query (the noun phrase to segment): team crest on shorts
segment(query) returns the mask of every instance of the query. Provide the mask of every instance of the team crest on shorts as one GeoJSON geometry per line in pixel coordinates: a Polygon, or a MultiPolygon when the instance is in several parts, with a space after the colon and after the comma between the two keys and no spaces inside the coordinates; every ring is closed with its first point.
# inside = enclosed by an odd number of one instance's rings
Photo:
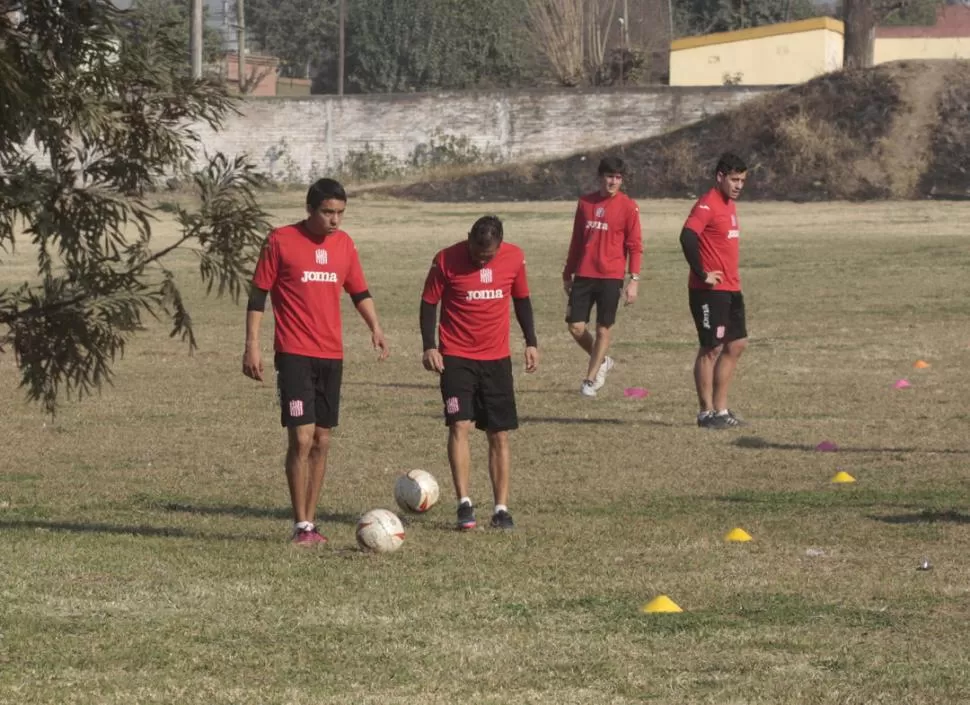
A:
{"type": "Polygon", "coordinates": [[[304,413],[304,405],[302,400],[291,400],[289,403],[289,413],[290,417],[295,418],[302,417],[304,413]]]}
{"type": "Polygon", "coordinates": [[[459,412],[460,406],[458,397],[453,397],[448,398],[445,405],[447,414],[456,414],[459,412]]]}
{"type": "Polygon", "coordinates": [[[725,326],[717,326],[715,333],[715,337],[718,339],[724,338],[726,330],[725,326]]]}
{"type": "Polygon", "coordinates": [[[326,265],[328,262],[328,255],[326,250],[321,248],[315,251],[315,258],[316,264],[321,265],[326,265]]]}

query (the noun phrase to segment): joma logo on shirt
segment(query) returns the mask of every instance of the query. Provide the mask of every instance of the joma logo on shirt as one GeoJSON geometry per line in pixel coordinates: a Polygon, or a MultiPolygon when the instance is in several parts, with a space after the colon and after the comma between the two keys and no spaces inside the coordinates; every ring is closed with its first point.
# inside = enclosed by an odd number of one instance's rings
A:
{"type": "Polygon", "coordinates": [[[596,221],[588,221],[585,226],[587,230],[599,230],[608,231],[609,227],[606,222],[596,221]]]}
{"type": "Polygon", "coordinates": [[[333,272],[309,271],[304,271],[301,281],[302,283],[313,282],[338,283],[338,279],[337,274],[333,272]]]}
{"type": "Polygon", "coordinates": [[[504,292],[500,289],[487,289],[485,290],[471,290],[466,293],[466,301],[483,300],[487,300],[504,299],[504,292]]]}

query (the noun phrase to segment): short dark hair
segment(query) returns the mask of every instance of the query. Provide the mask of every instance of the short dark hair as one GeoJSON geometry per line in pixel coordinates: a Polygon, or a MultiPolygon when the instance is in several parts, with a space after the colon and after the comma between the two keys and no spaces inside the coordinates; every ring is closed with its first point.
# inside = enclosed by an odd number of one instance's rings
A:
{"type": "Polygon", "coordinates": [[[321,178],[315,182],[309,187],[306,198],[306,204],[308,208],[315,210],[319,207],[321,203],[327,200],[338,200],[346,203],[347,199],[346,193],[343,186],[335,180],[327,178],[321,178]]]}
{"type": "Polygon", "coordinates": [[[598,175],[601,176],[605,174],[619,174],[624,175],[626,170],[625,162],[619,156],[609,156],[602,159],[598,168],[598,175]]]}
{"type": "Polygon", "coordinates": [[[495,243],[501,243],[504,235],[502,222],[497,216],[491,215],[487,215],[478,219],[473,225],[468,235],[469,240],[479,247],[486,247],[495,243]]]}
{"type": "Polygon", "coordinates": [[[745,173],[748,169],[746,163],[738,156],[730,152],[726,152],[720,156],[715,169],[715,176],[718,174],[745,173]]]}

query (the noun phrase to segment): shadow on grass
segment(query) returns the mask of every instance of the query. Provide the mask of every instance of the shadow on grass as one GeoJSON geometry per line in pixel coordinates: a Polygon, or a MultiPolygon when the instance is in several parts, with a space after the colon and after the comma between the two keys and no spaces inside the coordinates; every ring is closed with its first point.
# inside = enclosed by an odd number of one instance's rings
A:
{"type": "MultiPolygon", "coordinates": [[[[242,505],[202,505],[173,501],[160,502],[155,500],[144,503],[152,509],[207,516],[218,515],[241,517],[281,519],[289,520],[293,517],[290,508],[277,508],[257,507],[242,505]]],[[[359,517],[355,515],[346,513],[325,513],[318,513],[316,520],[320,523],[335,523],[355,525],[359,517]]]]}
{"type": "Polygon", "coordinates": [[[439,386],[437,382],[429,379],[429,383],[391,382],[342,382],[343,387],[354,386],[362,386],[383,388],[396,389],[418,389],[437,390],[439,386]]]}
{"type": "Polygon", "coordinates": [[[625,425],[631,422],[625,419],[609,418],[587,418],[565,417],[535,416],[524,416],[519,419],[521,423],[547,424],[568,425],[625,425]]]}
{"type": "Polygon", "coordinates": [[[898,525],[929,524],[943,522],[958,524],[970,524],[970,515],[953,510],[925,510],[920,513],[888,515],[869,515],[869,519],[889,524],[898,525]]]}
{"type": "MultiPolygon", "coordinates": [[[[914,453],[937,454],[970,454],[970,450],[962,449],[934,449],[911,447],[853,447],[839,446],[837,451],[829,451],[839,453],[914,453]]],[[[782,443],[769,441],[757,436],[742,436],[731,442],[739,448],[754,449],[789,450],[812,452],[819,452],[813,444],[782,443]]]]}
{"type": "Polygon", "coordinates": [[[0,521],[0,530],[13,530],[28,529],[87,534],[134,535],[148,537],[160,537],[226,541],[278,541],[279,538],[237,533],[211,533],[188,530],[180,528],[143,525],[132,526],[97,523],[67,522],[42,520],[21,519],[0,521]]]}

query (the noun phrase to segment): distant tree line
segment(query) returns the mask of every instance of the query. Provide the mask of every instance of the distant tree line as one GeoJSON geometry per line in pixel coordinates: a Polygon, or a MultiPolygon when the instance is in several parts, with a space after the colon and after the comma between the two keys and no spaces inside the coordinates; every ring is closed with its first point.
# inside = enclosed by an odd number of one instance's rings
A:
{"type": "MultiPolygon", "coordinates": [[[[860,65],[870,62],[874,27],[879,24],[933,24],[940,0],[776,0],[346,0],[345,93],[380,93],[520,87],[606,85],[660,81],[665,77],[669,43],[673,38],[742,29],[828,14],[847,21],[847,65],[854,65],[851,52],[869,52],[860,65]]],[[[245,0],[249,46],[279,58],[281,76],[312,79],[314,93],[337,93],[338,35],[338,0],[245,0]]],[[[150,27],[187,35],[189,0],[136,0],[135,8],[150,27]]],[[[219,50],[218,34],[210,30],[205,38],[208,54],[219,50]]]]}

